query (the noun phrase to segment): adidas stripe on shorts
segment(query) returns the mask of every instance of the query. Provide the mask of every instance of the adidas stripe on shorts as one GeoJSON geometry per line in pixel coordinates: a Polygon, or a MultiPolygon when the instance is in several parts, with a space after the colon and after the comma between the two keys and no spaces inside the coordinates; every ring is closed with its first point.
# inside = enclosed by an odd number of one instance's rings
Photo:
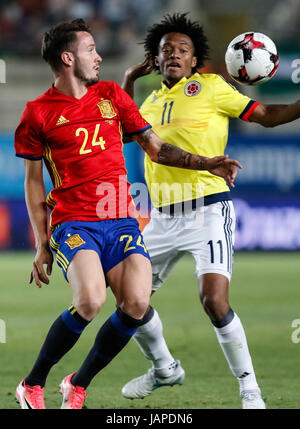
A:
{"type": "Polygon", "coordinates": [[[154,207],[151,212],[151,219],[143,231],[143,235],[144,241],[151,258],[153,275],[153,290],[157,290],[165,280],[172,269],[182,256],[188,253],[193,256],[196,264],[195,273],[197,278],[203,274],[208,273],[217,273],[226,276],[230,282],[232,271],[234,238],[235,228],[235,215],[232,201],[222,201],[208,205],[199,208],[186,214],[171,216],[160,212],[154,207]]]}

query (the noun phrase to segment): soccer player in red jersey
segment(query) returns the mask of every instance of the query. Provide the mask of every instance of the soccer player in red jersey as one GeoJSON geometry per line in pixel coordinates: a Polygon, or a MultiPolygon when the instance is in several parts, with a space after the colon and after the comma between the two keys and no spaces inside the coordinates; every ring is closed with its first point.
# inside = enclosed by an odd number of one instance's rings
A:
{"type": "Polygon", "coordinates": [[[48,91],[27,105],[15,134],[15,148],[17,156],[24,158],[25,168],[25,194],[27,206],[36,241],[36,253],[31,274],[30,283],[34,281],[38,287],[49,283],[53,260],[50,245],[56,254],[56,259],[72,289],[73,297],[72,306],[64,311],[52,325],[31,372],[20,383],[16,391],[16,396],[22,408],[45,409],[43,393],[49,371],[74,345],[87,325],[97,314],[105,301],[107,283],[116,297],[117,309],[100,328],[94,344],[79,370],[65,377],[60,385],[63,396],[62,408],[82,408],[86,395],[86,389],[95,375],[100,371],[119,353],[139,327],[151,320],[155,311],[149,305],[151,291],[152,275],[150,258],[140,233],[137,220],[129,215],[130,197],[122,148],[122,135],[126,133],[133,136],[153,161],[170,166],[199,170],[207,170],[224,178],[232,187],[236,174],[236,167],[242,168],[239,162],[223,157],[208,158],[189,153],[161,140],[142,117],[132,99],[114,82],[98,82],[99,67],[102,60],[96,50],[95,43],[88,26],[81,19],[56,25],[43,36],[42,56],[50,64],[55,76],[55,82],[48,91]],[[52,179],[53,189],[46,198],[43,176],[43,159],[52,179]],[[113,198],[110,193],[106,200],[109,210],[103,210],[106,205],[100,204],[103,189],[114,189],[113,198]],[[49,246],[47,219],[47,206],[51,209],[50,228],[52,233],[49,246]]]}

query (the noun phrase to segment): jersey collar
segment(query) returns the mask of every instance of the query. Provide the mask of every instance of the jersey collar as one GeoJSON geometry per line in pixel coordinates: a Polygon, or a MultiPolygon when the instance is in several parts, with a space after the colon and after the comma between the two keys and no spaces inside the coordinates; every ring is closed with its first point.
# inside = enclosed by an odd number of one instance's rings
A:
{"type": "Polygon", "coordinates": [[[163,93],[165,93],[171,91],[177,87],[184,84],[188,81],[193,80],[195,80],[199,78],[199,73],[197,72],[188,78],[186,77],[184,77],[179,81],[171,88],[168,88],[166,84],[162,81],[161,84],[161,89],[163,93]]]}
{"type": "Polygon", "coordinates": [[[72,96],[66,94],[56,89],[54,84],[53,82],[49,91],[50,96],[55,96],[56,98],[60,98],[62,99],[71,101],[79,104],[82,103],[89,94],[93,85],[91,85],[88,87],[87,88],[87,92],[79,99],[76,98],[72,96]]]}

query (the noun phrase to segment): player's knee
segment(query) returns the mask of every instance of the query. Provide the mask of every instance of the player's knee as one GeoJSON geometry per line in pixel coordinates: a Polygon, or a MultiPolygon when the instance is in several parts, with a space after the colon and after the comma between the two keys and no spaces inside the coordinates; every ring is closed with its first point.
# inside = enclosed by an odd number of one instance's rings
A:
{"type": "Polygon", "coordinates": [[[76,302],[74,304],[79,314],[85,319],[90,321],[96,317],[104,303],[105,300],[98,299],[98,300],[92,297],[91,298],[87,297],[83,298],[85,299],[80,299],[76,302]]]}
{"type": "Polygon", "coordinates": [[[145,315],[148,310],[150,302],[150,297],[146,296],[148,297],[135,297],[125,298],[120,306],[121,309],[127,314],[132,317],[136,319],[141,319],[145,315]]]}
{"type": "Polygon", "coordinates": [[[229,305],[226,298],[225,298],[223,294],[215,293],[207,293],[201,295],[201,301],[204,308],[207,313],[215,318],[215,317],[219,318],[223,317],[226,313],[228,311],[229,305]]]}

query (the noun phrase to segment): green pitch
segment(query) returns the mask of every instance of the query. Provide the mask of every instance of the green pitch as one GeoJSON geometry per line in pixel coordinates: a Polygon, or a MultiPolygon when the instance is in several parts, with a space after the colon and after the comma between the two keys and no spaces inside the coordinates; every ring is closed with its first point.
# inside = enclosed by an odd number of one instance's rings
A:
{"type": "MultiPolygon", "coordinates": [[[[185,257],[176,267],[163,287],[152,297],[152,303],[158,311],[164,324],[164,332],[171,351],[175,357],[180,360],[186,372],[186,380],[182,386],[160,388],[143,400],[127,400],[121,396],[121,388],[130,379],[147,371],[149,366],[133,340],[108,367],[95,378],[89,388],[86,403],[87,408],[160,408],[164,409],[181,408],[220,409],[241,408],[237,382],[229,370],[216,339],[213,329],[199,302],[192,257],[185,257]]],[[[231,286],[231,305],[243,322],[258,381],[268,408],[300,408],[299,369],[300,343],[294,343],[291,337],[296,328],[291,326],[293,320],[300,319],[299,253],[237,253],[235,257],[234,274],[231,286]]],[[[0,343],[0,409],[19,408],[14,399],[15,389],[20,380],[29,372],[50,326],[57,316],[71,304],[71,292],[56,264],[51,279],[51,284],[40,289],[28,283],[33,254],[27,253],[1,253],[0,258],[0,318],[6,323],[6,343],[0,343]]],[[[63,377],[77,369],[92,345],[98,328],[114,310],[114,300],[110,289],[104,309],[87,329],[73,349],[50,372],[45,391],[46,408],[59,408],[62,400],[57,388],[63,377]]]]}

